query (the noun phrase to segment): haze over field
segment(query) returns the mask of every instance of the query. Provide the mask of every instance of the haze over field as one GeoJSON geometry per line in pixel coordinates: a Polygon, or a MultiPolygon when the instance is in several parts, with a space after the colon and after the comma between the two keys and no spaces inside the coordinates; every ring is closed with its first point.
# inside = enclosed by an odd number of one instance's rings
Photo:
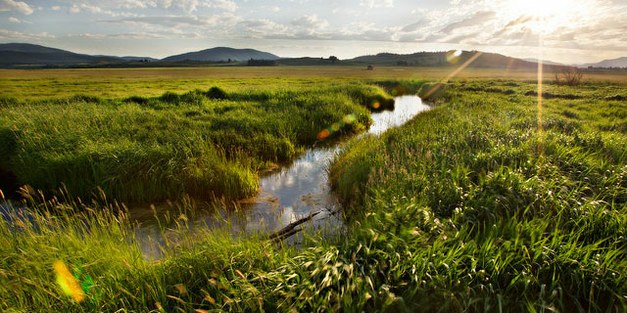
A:
{"type": "Polygon", "coordinates": [[[224,0],[154,0],[150,1],[122,0],[90,1],[0,0],[0,43],[29,42],[87,54],[128,55],[148,56],[157,58],[219,46],[257,49],[285,57],[311,56],[324,57],[335,55],[342,59],[382,52],[404,53],[458,49],[493,52],[521,58],[541,57],[566,64],[592,63],[627,56],[627,2],[620,0],[584,0],[572,1],[508,0],[502,1],[480,0],[423,1],[393,0],[314,1],[302,0],[246,1],[224,0]]]}

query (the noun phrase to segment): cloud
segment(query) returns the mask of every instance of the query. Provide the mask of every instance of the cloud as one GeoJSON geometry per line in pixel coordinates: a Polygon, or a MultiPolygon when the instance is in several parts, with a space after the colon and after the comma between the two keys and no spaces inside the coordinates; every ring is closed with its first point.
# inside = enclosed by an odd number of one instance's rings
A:
{"type": "MultiPolygon", "coordinates": [[[[405,13],[399,13],[392,19],[382,10],[371,10],[366,22],[362,8],[360,15],[349,14],[350,8],[342,6],[328,6],[288,21],[283,13],[264,17],[270,11],[287,12],[288,8],[283,9],[269,5],[261,5],[264,14],[253,12],[238,16],[230,12],[238,9],[238,4],[229,0],[152,0],[146,1],[124,0],[104,0],[97,3],[101,8],[110,8],[114,3],[120,7],[135,7],[138,14],[152,13],[144,10],[165,9],[172,11],[172,15],[155,15],[128,17],[107,22],[140,25],[151,36],[168,36],[186,38],[239,39],[243,38],[276,39],[293,39],[354,40],[400,42],[451,43],[473,46],[537,46],[539,38],[538,18],[516,12],[507,12],[507,3],[496,1],[474,0],[453,0],[455,5],[423,6],[414,10],[405,3],[390,1],[359,0],[360,6],[369,8],[404,7],[405,13]],[[223,14],[213,14],[205,9],[221,10],[223,14]],[[326,14],[332,11],[342,14],[326,14]]],[[[575,43],[580,46],[588,44],[624,47],[627,39],[623,18],[616,18],[617,24],[599,17],[608,15],[626,16],[614,7],[605,6],[602,13],[596,12],[545,35],[544,39],[546,47],[573,47],[575,43]],[[600,38],[606,38],[602,44],[600,38]]],[[[138,29],[124,32],[124,36],[137,36],[138,29]]],[[[304,7],[312,2],[297,2],[304,7]]],[[[247,2],[241,2],[239,6],[248,6],[247,2]]],[[[610,1],[606,0],[581,0],[586,1],[610,1]]]]}
{"type": "Polygon", "coordinates": [[[47,39],[52,39],[56,38],[55,36],[46,32],[34,33],[28,33],[8,30],[4,29],[0,29],[0,40],[5,40],[32,41],[36,41],[38,42],[47,39]]]}
{"type": "Polygon", "coordinates": [[[445,33],[449,33],[456,29],[466,27],[470,27],[483,24],[494,17],[496,13],[492,11],[480,11],[469,17],[461,21],[448,24],[447,26],[440,30],[440,32],[445,33]]]}
{"type": "MultiPolygon", "coordinates": [[[[112,39],[142,40],[151,39],[165,39],[172,38],[175,33],[173,32],[168,33],[160,32],[128,32],[130,33],[107,34],[101,34],[87,33],[69,36],[71,37],[75,37],[95,40],[112,39]]],[[[180,35],[176,37],[181,38],[180,35]]]]}
{"type": "Polygon", "coordinates": [[[390,8],[394,7],[394,0],[360,0],[360,6],[362,6],[370,8],[381,8],[383,7],[390,8]]]}
{"type": "Polygon", "coordinates": [[[298,27],[314,31],[316,30],[325,28],[329,26],[329,22],[324,19],[319,18],[316,14],[311,15],[305,15],[298,19],[292,21],[291,24],[298,27]]]}
{"type": "MultiPolygon", "coordinates": [[[[31,32],[48,31],[62,37],[68,37],[62,30],[72,26],[75,19],[84,26],[85,38],[149,39],[154,38],[200,38],[215,41],[243,40],[247,42],[264,42],[246,39],[336,40],[338,45],[347,45],[346,40],[383,41],[382,46],[398,43],[412,42],[444,44],[454,43],[477,49],[486,46],[494,47],[537,46],[541,32],[545,47],[557,48],[598,49],[610,48],[614,51],[627,51],[627,5],[624,0],[577,0],[577,4],[558,13],[546,13],[545,19],[553,19],[546,24],[531,11],[512,10],[514,0],[430,0],[422,2],[383,0],[336,1],[286,0],[269,2],[246,0],[74,0],[40,1],[48,8],[47,12],[37,12],[38,17],[49,14],[51,18],[29,19],[33,24],[31,32]],[[68,18],[52,11],[63,11],[79,14],[68,18]],[[84,21],[99,21],[98,26],[84,21]]],[[[7,12],[0,27],[15,28],[18,22],[26,23],[21,17],[36,10],[33,0],[0,0],[0,11],[7,12]]]]}
{"type": "Polygon", "coordinates": [[[515,26],[527,23],[528,22],[533,20],[534,18],[530,16],[523,15],[511,21],[503,28],[508,29],[515,26]]]}
{"type": "MultiPolygon", "coordinates": [[[[189,12],[193,12],[196,11],[199,5],[199,1],[197,0],[179,0],[174,2],[176,7],[178,7],[189,13],[189,12]]],[[[171,6],[172,1],[168,1],[167,7],[171,6]]]]}
{"type": "MultiPolygon", "coordinates": [[[[218,9],[230,12],[234,12],[238,9],[238,5],[232,0],[175,0],[177,1],[169,0],[158,0],[156,1],[149,1],[149,6],[154,7],[159,7],[168,9],[171,8],[178,8],[188,13],[196,12],[201,7],[218,9]]],[[[126,0],[127,2],[130,0],[126,0]]]]}
{"type": "Polygon", "coordinates": [[[420,28],[425,26],[425,22],[424,21],[420,21],[420,22],[413,23],[405,26],[401,29],[401,32],[414,32],[419,30],[420,28]]]}
{"type": "Polygon", "coordinates": [[[94,14],[104,14],[112,16],[137,16],[141,10],[154,9],[164,9],[176,14],[176,11],[181,11],[190,14],[197,11],[202,8],[206,8],[215,9],[228,12],[233,12],[237,10],[238,6],[236,2],[232,0],[150,0],[146,1],[134,0],[105,0],[101,1],[83,0],[75,0],[70,8],[70,12],[75,14],[82,12],[88,12],[94,14]],[[125,14],[117,13],[120,9],[129,10],[134,10],[134,14],[125,14]]]}
{"type": "MultiPolygon", "coordinates": [[[[105,15],[113,17],[132,17],[138,15],[135,13],[120,11],[114,11],[98,6],[87,3],[74,3],[69,9],[70,14],[78,14],[82,12],[97,15],[105,15]]],[[[52,8],[55,10],[55,7],[52,8]]]]}
{"type": "Polygon", "coordinates": [[[208,26],[215,25],[217,21],[216,17],[201,18],[196,16],[152,16],[148,17],[133,17],[107,21],[107,22],[112,23],[121,23],[144,24],[161,26],[166,27],[198,26],[208,26]]]}
{"type": "Polygon", "coordinates": [[[212,8],[216,8],[231,12],[233,12],[237,10],[238,9],[238,5],[233,1],[229,0],[214,0],[212,1],[207,1],[202,5],[204,6],[212,8]]]}
{"type": "Polygon", "coordinates": [[[151,16],[149,17],[132,17],[106,21],[106,22],[110,23],[133,24],[137,24],[152,25],[164,27],[172,27],[197,26],[208,26],[215,25],[216,21],[216,17],[202,18],[195,16],[151,16]]]}
{"type": "Polygon", "coordinates": [[[259,19],[255,20],[247,20],[239,22],[236,27],[236,34],[240,34],[247,38],[289,38],[294,39],[294,35],[287,26],[267,19],[259,19]]]}
{"type": "Polygon", "coordinates": [[[70,12],[74,14],[79,13],[82,11],[87,12],[92,14],[96,14],[103,13],[103,9],[100,8],[100,7],[84,3],[80,4],[73,4],[71,8],[70,7],[70,12]]]}
{"type": "Polygon", "coordinates": [[[461,44],[467,43],[469,40],[473,40],[476,38],[480,37],[481,33],[482,32],[469,32],[471,33],[467,33],[449,37],[442,40],[442,42],[448,43],[461,44]]]}
{"type": "Polygon", "coordinates": [[[33,13],[35,11],[34,10],[31,6],[26,3],[21,1],[7,0],[0,0],[0,12],[15,11],[19,12],[25,15],[29,15],[33,13]]]}
{"type": "Polygon", "coordinates": [[[123,8],[128,9],[142,8],[146,8],[148,7],[147,3],[152,3],[152,1],[131,0],[130,0],[121,0],[116,5],[123,8]]]}
{"type": "Polygon", "coordinates": [[[104,21],[102,22],[117,24],[126,24],[129,31],[125,34],[131,33],[136,37],[139,32],[144,32],[152,36],[159,36],[159,38],[171,38],[175,39],[186,38],[224,38],[235,37],[234,34],[241,32],[250,32],[253,30],[236,30],[242,19],[230,13],[224,13],[220,15],[203,16],[185,15],[162,16],[130,17],[104,21]]]}

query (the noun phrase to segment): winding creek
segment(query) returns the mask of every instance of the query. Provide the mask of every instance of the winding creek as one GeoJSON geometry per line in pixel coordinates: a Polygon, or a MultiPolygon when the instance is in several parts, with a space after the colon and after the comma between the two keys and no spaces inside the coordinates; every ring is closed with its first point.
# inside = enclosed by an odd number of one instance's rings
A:
{"type": "MultiPolygon", "coordinates": [[[[317,230],[327,233],[337,233],[342,227],[341,214],[336,214],[340,208],[338,201],[330,189],[327,172],[329,164],[342,147],[341,142],[330,146],[315,146],[307,149],[304,154],[288,166],[260,178],[260,192],[255,198],[244,202],[237,212],[224,213],[217,218],[213,215],[198,216],[190,225],[194,227],[215,227],[221,224],[229,226],[232,233],[254,233],[271,234],[291,223],[317,212],[314,218],[298,227],[317,230]]],[[[373,124],[364,135],[378,135],[391,128],[402,125],[418,114],[431,108],[417,96],[400,96],[395,98],[395,110],[372,113],[373,124]]],[[[141,223],[136,235],[146,256],[158,257],[160,246],[164,244],[163,236],[169,234],[162,234],[154,223],[141,223]]],[[[298,242],[299,236],[289,237],[289,243],[298,242]]],[[[168,241],[177,241],[170,237],[168,241]]]]}
{"type": "MultiPolygon", "coordinates": [[[[341,208],[338,201],[330,189],[327,172],[328,167],[335,155],[341,151],[342,145],[341,141],[331,144],[310,147],[297,159],[287,166],[263,176],[260,180],[260,192],[256,197],[240,202],[235,210],[211,210],[194,203],[194,207],[199,212],[213,212],[211,213],[198,213],[191,217],[184,215],[172,214],[169,222],[164,219],[157,223],[153,209],[133,208],[129,209],[132,220],[137,224],[135,236],[146,259],[160,258],[164,246],[176,245],[182,233],[173,226],[178,222],[184,221],[190,231],[186,234],[193,237],[196,229],[227,227],[232,235],[243,234],[271,234],[294,222],[315,214],[309,221],[298,226],[295,231],[306,229],[320,231],[326,233],[339,233],[342,229],[343,223],[341,214],[337,214],[341,208]],[[158,224],[167,225],[164,232],[158,224]]],[[[418,114],[431,108],[417,96],[400,96],[395,98],[395,110],[372,113],[373,123],[367,132],[359,136],[378,135],[393,127],[400,126],[418,114]]],[[[25,217],[29,216],[25,209],[11,206],[6,203],[0,203],[0,217],[10,221],[7,211],[20,210],[25,211],[25,217]]],[[[302,239],[299,233],[290,237],[286,240],[292,245],[302,239]]],[[[163,211],[177,212],[170,204],[154,210],[159,212],[163,211]]]]}
{"type": "MultiPolygon", "coordinates": [[[[262,178],[260,182],[260,193],[257,197],[255,203],[247,208],[247,216],[245,224],[239,226],[248,231],[257,231],[272,232],[278,230],[292,222],[316,212],[321,212],[312,219],[314,226],[323,222],[328,226],[340,224],[339,215],[332,214],[339,209],[338,201],[331,191],[327,173],[327,168],[334,157],[342,148],[342,144],[336,144],[332,146],[311,147],[288,167],[262,178]]],[[[403,96],[395,98],[395,111],[385,111],[372,114],[373,123],[366,134],[378,135],[392,127],[400,126],[422,111],[429,109],[418,96],[403,96]]]]}

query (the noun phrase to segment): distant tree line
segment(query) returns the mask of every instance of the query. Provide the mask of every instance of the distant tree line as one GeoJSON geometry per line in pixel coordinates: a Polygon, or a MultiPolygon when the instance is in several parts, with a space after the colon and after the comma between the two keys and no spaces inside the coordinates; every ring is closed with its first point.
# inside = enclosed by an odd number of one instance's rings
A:
{"type": "Polygon", "coordinates": [[[251,58],[247,63],[248,66],[273,66],[277,65],[277,62],[274,60],[256,60],[251,58]]]}
{"type": "Polygon", "coordinates": [[[622,70],[627,69],[627,67],[612,66],[608,67],[600,67],[588,66],[587,69],[592,70],[622,70]]]}

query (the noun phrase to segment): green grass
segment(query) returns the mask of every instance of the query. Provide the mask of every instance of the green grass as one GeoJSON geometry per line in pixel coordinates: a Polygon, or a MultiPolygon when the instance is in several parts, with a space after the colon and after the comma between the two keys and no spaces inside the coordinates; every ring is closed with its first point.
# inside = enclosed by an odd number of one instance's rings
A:
{"type": "MultiPolygon", "coordinates": [[[[35,224],[0,222],[0,309],[19,312],[42,311],[84,312],[114,311],[195,312],[211,311],[324,312],[328,311],[451,312],[621,312],[627,311],[627,178],[626,104],[606,97],[627,94],[624,85],[588,84],[576,88],[546,85],[545,90],[553,95],[543,103],[540,124],[533,84],[503,81],[481,82],[451,82],[431,99],[438,105],[401,127],[390,130],[381,137],[368,136],[352,140],[330,167],[332,185],[346,205],[347,228],[345,237],[321,239],[314,234],[298,248],[273,244],[256,237],[232,238],[226,230],[191,231],[186,222],[194,210],[188,207],[162,221],[163,232],[173,232],[179,245],[166,245],[161,261],[145,260],[138,248],[139,243],[124,212],[113,206],[79,203],[71,199],[33,201],[35,224]],[[91,279],[84,302],[76,303],[56,286],[52,264],[60,259],[83,281],[91,279]]],[[[281,98],[275,91],[244,93],[228,92],[230,102],[270,103],[281,98]]],[[[189,107],[149,97],[143,106],[161,106],[176,113],[189,107]]],[[[405,80],[402,85],[405,90],[419,91],[425,84],[405,80]]],[[[130,103],[109,104],[105,103],[84,105],[111,107],[140,106],[130,103]]],[[[385,80],[381,85],[394,91],[394,83],[385,80]]],[[[225,147],[216,154],[229,161],[225,147]]],[[[202,98],[203,107],[212,101],[202,98]]],[[[297,97],[301,90],[285,98],[297,97]]]]}
{"type": "Polygon", "coordinates": [[[392,293],[403,298],[393,304],[395,309],[461,311],[533,311],[556,310],[563,312],[586,311],[618,312],[626,309],[627,282],[627,262],[623,256],[627,250],[627,152],[625,102],[604,100],[608,90],[624,94],[627,90],[620,86],[583,86],[579,88],[544,86],[554,97],[544,100],[539,130],[537,97],[524,95],[535,85],[520,83],[489,83],[472,82],[448,84],[433,100],[440,106],[419,116],[403,127],[389,131],[380,138],[366,138],[353,143],[336,160],[331,169],[333,185],[349,208],[348,215],[354,229],[365,240],[370,237],[377,242],[381,257],[371,262],[386,264],[378,284],[389,286],[392,293]]]}
{"type": "Polygon", "coordinates": [[[0,144],[4,156],[0,167],[15,174],[19,182],[47,192],[63,187],[76,197],[89,198],[97,188],[102,188],[110,198],[126,202],[142,202],[174,199],[184,193],[200,197],[224,196],[228,199],[238,199],[253,195],[257,190],[258,173],[276,163],[289,162],[302,151],[304,146],[314,143],[320,131],[349,116],[354,117],[349,124],[343,123],[339,134],[362,131],[370,122],[367,99],[391,99],[378,87],[346,84],[341,87],[326,87],[304,90],[256,90],[227,93],[215,87],[205,92],[198,90],[181,94],[167,92],[159,97],[146,97],[134,96],[122,99],[105,99],[80,94],[66,99],[27,101],[6,99],[0,110],[0,144]]]}

